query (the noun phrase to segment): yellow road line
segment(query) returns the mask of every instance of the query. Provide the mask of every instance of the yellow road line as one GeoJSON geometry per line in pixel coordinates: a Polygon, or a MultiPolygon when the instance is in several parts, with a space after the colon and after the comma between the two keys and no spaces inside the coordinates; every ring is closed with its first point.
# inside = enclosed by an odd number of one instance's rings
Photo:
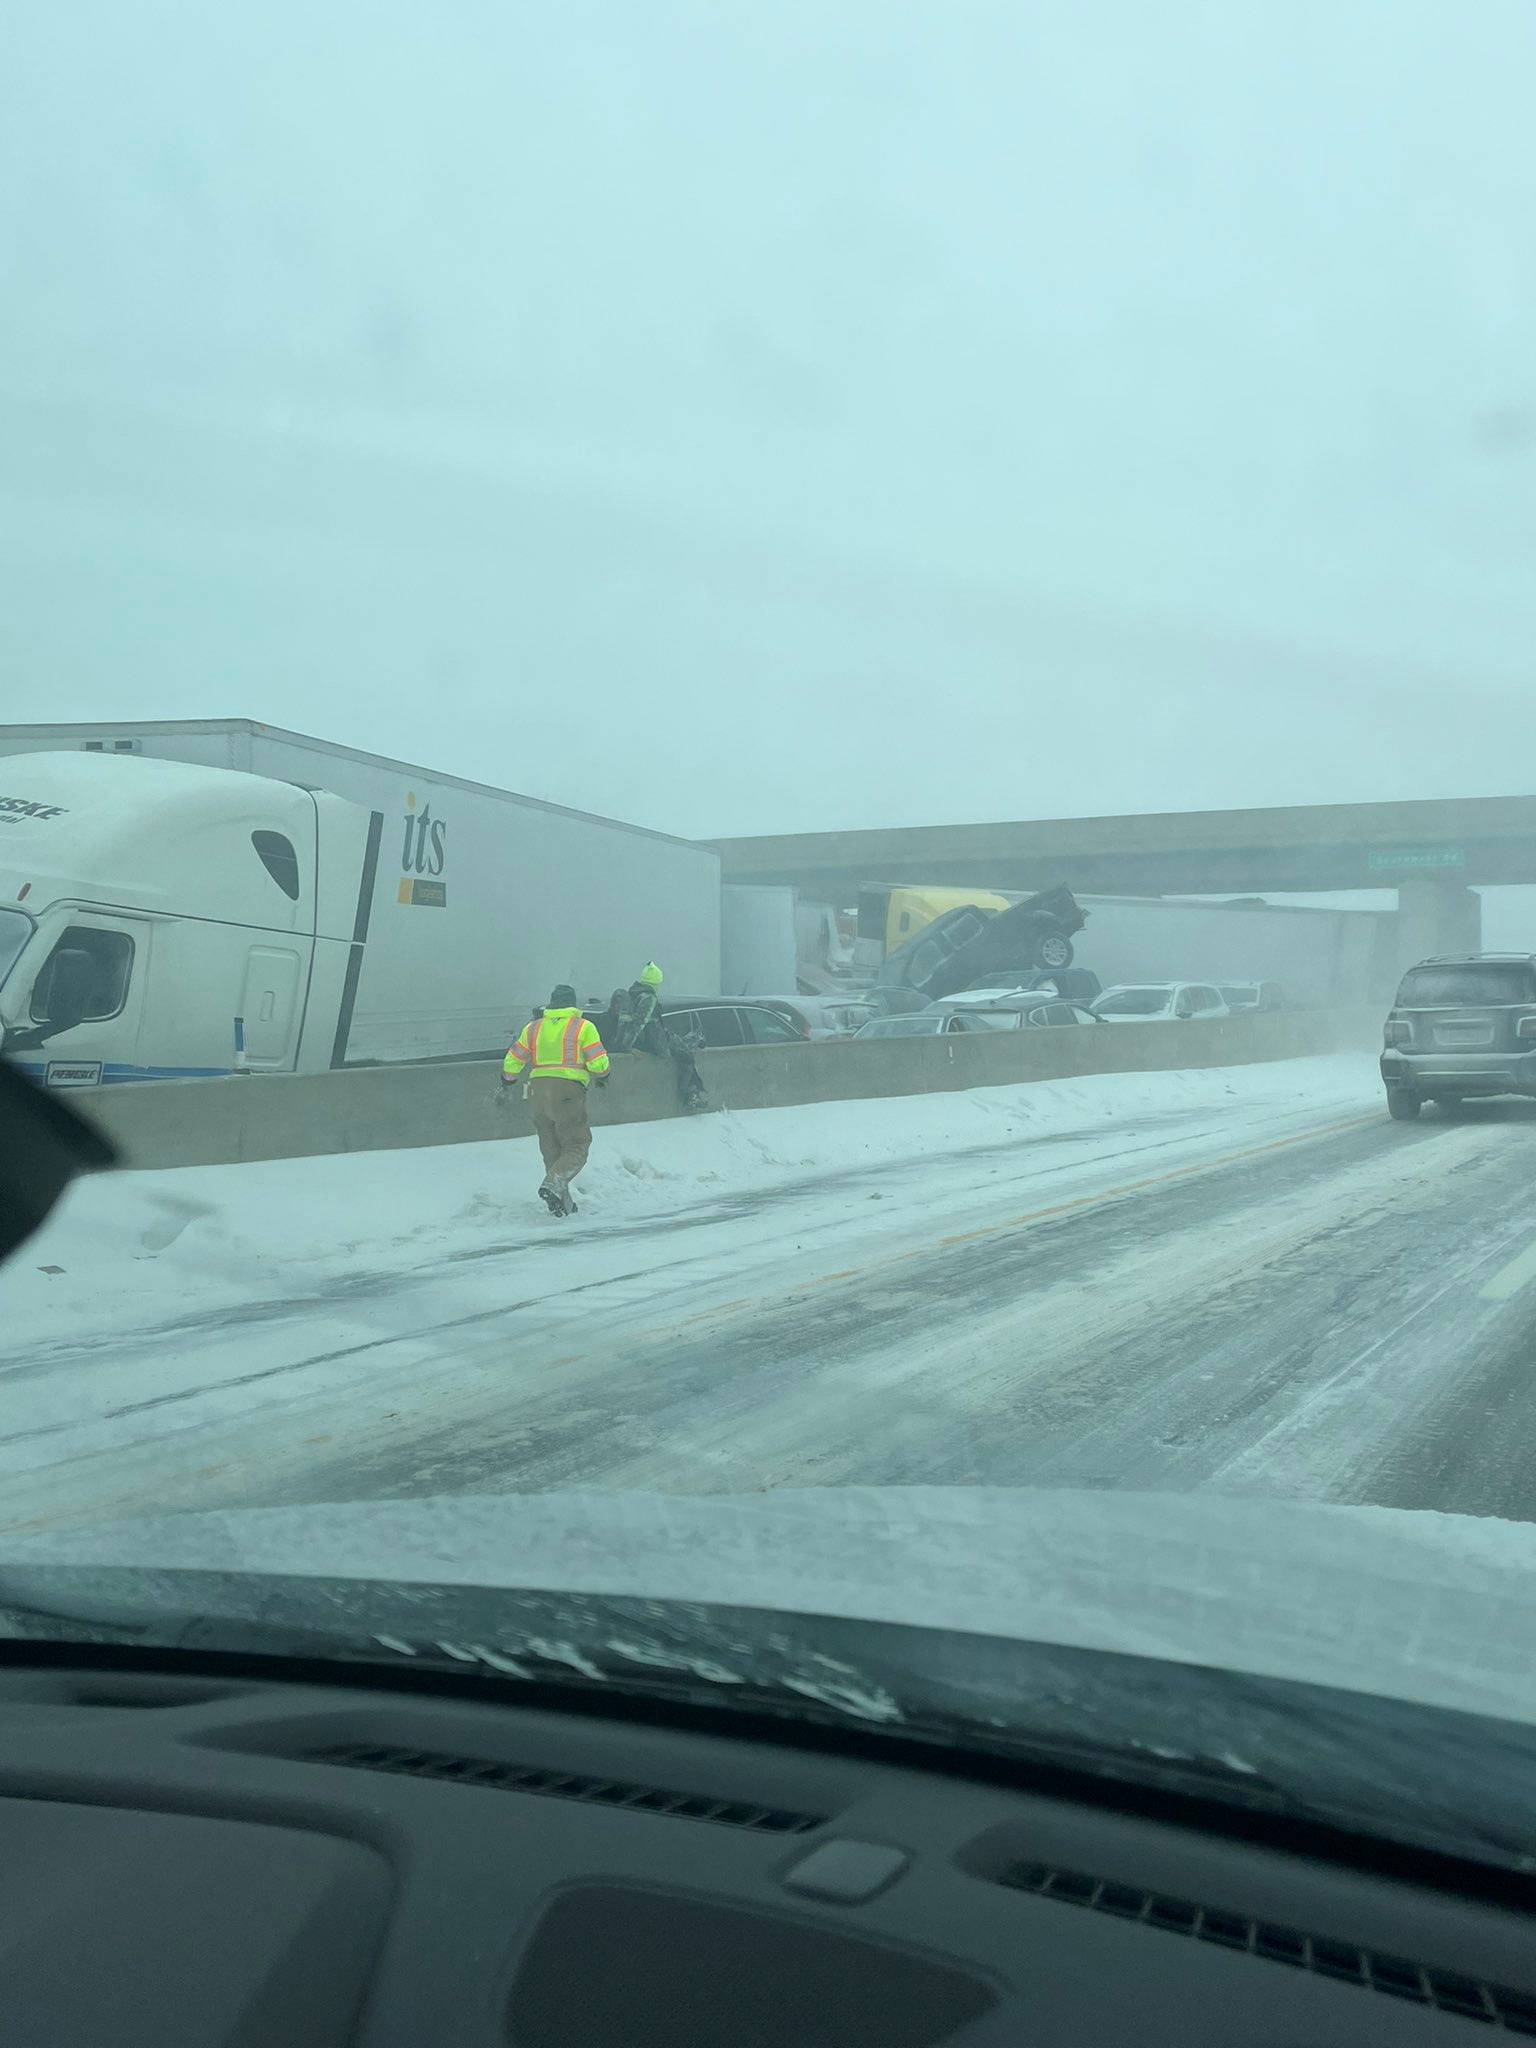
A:
{"type": "Polygon", "coordinates": [[[1170,1171],[1031,1210],[1000,1222],[929,1240],[907,1249],[877,1257],[859,1267],[809,1279],[791,1290],[797,1295],[876,1271],[883,1267],[925,1258],[938,1248],[979,1241],[1067,1213],[1107,1203],[1317,1139],[1380,1123],[1380,1113],[1371,1113],[1190,1164],[1170,1171]]]}
{"type": "Polygon", "coordinates": [[[1333,1135],[1380,1122],[1379,1115],[1373,1114],[1333,1124],[1191,1164],[1109,1189],[1080,1196],[971,1231],[936,1239],[937,1244],[948,1245],[974,1241],[1064,1213],[1127,1196],[1252,1159],[1322,1137],[1333,1135]]]}
{"type": "MultiPolygon", "coordinates": [[[[974,1230],[919,1242],[904,1249],[880,1254],[860,1265],[810,1277],[789,1287],[788,1298],[795,1300],[846,1281],[866,1278],[874,1273],[931,1256],[937,1248],[979,1241],[1068,1213],[1097,1206],[1318,1139],[1381,1123],[1380,1113],[1370,1113],[1206,1159],[1159,1174],[1048,1205],[974,1230]]],[[[758,1310],[766,1303],[783,1302],[784,1294],[734,1299],[659,1326],[657,1333],[679,1330],[706,1321],[722,1319],[740,1310],[758,1310]]]]}

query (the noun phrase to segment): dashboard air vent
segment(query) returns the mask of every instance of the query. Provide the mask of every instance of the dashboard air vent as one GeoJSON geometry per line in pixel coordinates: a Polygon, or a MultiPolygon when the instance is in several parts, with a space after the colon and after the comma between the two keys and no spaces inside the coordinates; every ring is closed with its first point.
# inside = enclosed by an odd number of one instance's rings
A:
{"type": "Polygon", "coordinates": [[[366,1745],[344,1745],[311,1752],[308,1761],[532,1795],[561,1798],[637,1812],[644,1812],[781,1835],[803,1834],[824,1824],[823,1816],[538,1767],[401,1748],[366,1745]]]}
{"type": "Polygon", "coordinates": [[[1521,2037],[1536,2037],[1536,1996],[1289,1928],[1085,1874],[1031,1862],[1012,1865],[995,1879],[1008,1887],[1251,1954],[1498,2027],[1521,2037]]]}

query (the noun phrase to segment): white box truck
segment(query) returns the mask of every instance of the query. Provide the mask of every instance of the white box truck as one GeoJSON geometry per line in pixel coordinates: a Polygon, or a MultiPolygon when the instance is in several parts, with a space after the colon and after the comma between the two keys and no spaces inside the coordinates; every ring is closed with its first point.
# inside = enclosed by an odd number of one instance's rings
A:
{"type": "Polygon", "coordinates": [[[722,935],[721,992],[738,996],[761,995],[792,997],[797,993],[796,891],[790,886],[724,884],[721,893],[722,935]]]}
{"type": "Polygon", "coordinates": [[[1287,1005],[1321,1006],[1363,1004],[1385,996],[1396,981],[1396,918],[1394,912],[1267,904],[1261,899],[1204,900],[1181,898],[1145,899],[1083,895],[1078,900],[1088,922],[1076,942],[1077,965],[1095,970],[1105,985],[1167,980],[1278,984],[1287,1005]]]}
{"type": "Polygon", "coordinates": [[[0,726],[0,1049],[55,1087],[257,1070],[311,1072],[349,1065],[465,1056],[501,1049],[558,980],[601,999],[654,957],[674,987],[705,994],[720,990],[721,898],[718,855],[703,846],[247,721],[123,724],[116,727],[0,726]]]}

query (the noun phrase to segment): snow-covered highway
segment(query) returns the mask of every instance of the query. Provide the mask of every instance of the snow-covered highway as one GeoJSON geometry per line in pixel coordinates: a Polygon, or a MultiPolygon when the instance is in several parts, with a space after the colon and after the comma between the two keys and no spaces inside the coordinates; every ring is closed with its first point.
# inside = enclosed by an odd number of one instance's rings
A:
{"type": "Polygon", "coordinates": [[[116,1176],[83,1184],[0,1278],[0,1526],[18,1531],[209,1507],[473,1492],[620,1489],[689,1493],[848,1484],[1016,1484],[1241,1493],[1536,1517],[1536,1395],[1527,1366],[1536,1281],[1536,1111],[1505,1102],[1404,1128],[1386,1120],[1372,1059],[1355,1055],[1181,1074],[1113,1075],[956,1095],[760,1112],[601,1131],[576,1218],[561,1224],[538,1209],[528,1142],[116,1176]]]}

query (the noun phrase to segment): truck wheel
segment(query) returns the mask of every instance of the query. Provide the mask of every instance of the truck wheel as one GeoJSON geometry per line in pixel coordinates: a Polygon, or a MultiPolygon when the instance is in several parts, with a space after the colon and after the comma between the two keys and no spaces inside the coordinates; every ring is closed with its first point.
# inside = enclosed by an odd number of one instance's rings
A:
{"type": "Polygon", "coordinates": [[[1063,969],[1071,966],[1074,956],[1074,950],[1070,939],[1061,934],[1049,933],[1042,938],[1039,947],[1040,962],[1043,966],[1053,969],[1063,969]]]}
{"type": "Polygon", "coordinates": [[[1419,1116],[1422,1105],[1421,1097],[1411,1088],[1389,1086],[1386,1091],[1388,1112],[1392,1119],[1402,1121],[1416,1120],[1419,1116]]]}

